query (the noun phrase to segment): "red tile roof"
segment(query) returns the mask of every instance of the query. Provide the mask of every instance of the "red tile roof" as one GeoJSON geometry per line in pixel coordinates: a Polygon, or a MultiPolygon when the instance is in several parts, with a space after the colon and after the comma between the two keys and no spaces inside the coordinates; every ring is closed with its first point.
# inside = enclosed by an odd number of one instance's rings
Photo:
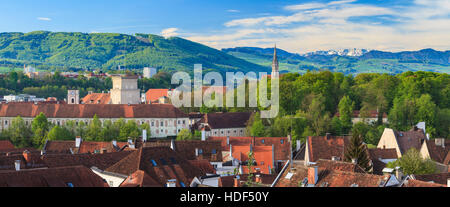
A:
{"type": "Polygon", "coordinates": [[[207,139],[210,140],[221,141],[222,151],[230,151],[230,145],[235,146],[248,146],[251,144],[254,146],[270,146],[274,145],[275,155],[275,160],[288,160],[290,159],[289,155],[290,151],[290,145],[287,137],[229,137],[229,144],[227,144],[227,137],[212,137],[212,136],[207,139]]]}
{"type": "Polygon", "coordinates": [[[366,173],[359,165],[347,162],[339,161],[335,161],[329,160],[321,159],[317,161],[316,165],[322,168],[329,170],[345,171],[349,172],[366,173]]]}
{"type": "Polygon", "coordinates": [[[194,166],[198,168],[204,174],[216,174],[216,170],[214,168],[208,160],[203,159],[201,160],[189,160],[190,163],[194,166]]]}
{"type": "Polygon", "coordinates": [[[372,161],[373,173],[376,174],[382,175],[383,174],[382,170],[386,167],[386,163],[383,162],[379,159],[398,159],[396,149],[387,149],[375,148],[371,148],[373,149],[368,149],[369,155],[369,157],[372,161]]]}
{"type": "Polygon", "coordinates": [[[207,123],[211,129],[233,128],[245,128],[247,125],[247,123],[250,118],[252,114],[251,112],[229,112],[225,113],[209,113],[204,115],[200,122],[201,123],[207,123]]]}
{"type": "Polygon", "coordinates": [[[106,150],[106,152],[116,152],[120,151],[123,147],[127,146],[129,144],[126,142],[117,142],[117,146],[114,146],[112,142],[100,142],[86,141],[82,141],[78,150],[79,155],[80,154],[91,153],[99,153],[103,151],[101,150],[106,150]]]}
{"type": "MultiPolygon", "coordinates": [[[[216,141],[186,140],[184,141],[174,141],[175,147],[175,151],[183,155],[185,159],[190,160],[205,159],[211,162],[223,162],[222,155],[222,151],[221,147],[220,142],[216,141]],[[197,157],[195,153],[196,148],[202,151],[201,155],[197,157]]],[[[143,144],[144,147],[171,147],[171,141],[150,141],[143,144]]]]}
{"type": "Polygon", "coordinates": [[[80,101],[84,104],[109,104],[111,100],[111,94],[109,93],[92,93],[87,95],[80,101]]]}
{"type": "Polygon", "coordinates": [[[440,184],[436,183],[421,181],[420,180],[408,179],[403,183],[402,187],[445,187],[445,185],[440,184]]]}
{"type": "Polygon", "coordinates": [[[436,145],[435,140],[425,140],[426,143],[425,143],[428,149],[429,154],[431,159],[435,161],[440,163],[444,163],[446,158],[449,153],[450,145],[450,140],[445,140],[444,143],[444,147],[436,145]]]}
{"type": "MultiPolygon", "coordinates": [[[[167,147],[143,147],[131,153],[119,162],[108,168],[104,171],[117,173],[129,176],[141,169],[144,173],[144,181],[146,176],[154,181],[151,186],[154,186],[156,181],[159,187],[164,187],[168,180],[175,179],[177,180],[177,186],[181,186],[181,182],[183,182],[185,186],[188,186],[194,177],[197,177],[205,175],[198,168],[193,165],[180,154],[167,147]]],[[[143,183],[141,186],[146,187],[143,183]]]]}
{"type": "Polygon", "coordinates": [[[89,168],[94,167],[94,166],[102,170],[112,166],[133,152],[131,151],[123,151],[121,152],[116,152],[100,154],[62,154],[46,155],[42,156],[42,160],[48,167],[52,168],[57,167],[76,166],[81,165],[85,166],[89,168]]]}
{"type": "MultiPolygon", "coordinates": [[[[359,171],[356,167],[353,172],[350,168],[344,167],[345,168],[338,167],[343,163],[336,161],[327,161],[336,163],[338,166],[334,167],[333,166],[325,167],[318,166],[318,180],[315,186],[318,187],[350,187],[353,185],[360,187],[375,187],[384,186],[386,182],[390,177],[389,175],[385,176],[376,175],[356,172],[355,171],[359,171]],[[351,170],[347,171],[334,170],[336,169],[351,170]]],[[[308,167],[301,163],[294,163],[293,168],[294,170],[292,171],[288,169],[284,171],[280,178],[277,182],[275,187],[299,187],[301,182],[306,178],[308,178],[308,167]],[[291,176],[289,179],[287,176],[289,172],[291,176]]]]}
{"type": "MultiPolygon", "coordinates": [[[[256,172],[258,168],[259,170],[262,174],[269,174],[273,173],[268,169],[272,170],[274,168],[273,164],[274,160],[272,153],[272,146],[253,146],[253,151],[255,164],[252,168],[252,172],[256,172]]],[[[237,159],[242,162],[247,162],[249,159],[248,154],[250,151],[250,146],[232,146],[232,154],[233,158],[237,159]]],[[[247,166],[243,166],[242,168],[244,174],[248,174],[249,170],[247,166]]]]}
{"type": "Polygon", "coordinates": [[[61,154],[71,154],[71,149],[74,148],[75,148],[75,141],[52,141],[48,140],[44,146],[43,150],[44,150],[46,154],[54,154],[52,153],[61,154]]]}
{"type": "Polygon", "coordinates": [[[446,172],[444,173],[430,174],[418,175],[414,175],[415,180],[418,180],[428,182],[432,181],[432,182],[440,184],[447,185],[448,178],[449,180],[450,178],[450,172],[446,172]]]}
{"type": "MultiPolygon", "coordinates": [[[[220,177],[218,182],[218,187],[234,187],[234,180],[236,177],[236,175],[232,175],[234,176],[224,176],[220,177]]],[[[277,176],[276,174],[259,174],[259,175],[261,179],[261,184],[266,185],[270,185],[273,183],[277,176]]],[[[239,179],[244,182],[248,181],[248,174],[241,174],[240,176],[239,174],[239,179]]],[[[254,174],[252,178],[252,181],[255,182],[256,180],[256,175],[254,174]]]]}
{"type": "Polygon", "coordinates": [[[332,159],[333,156],[339,157],[340,159],[344,158],[345,147],[348,146],[349,141],[351,137],[335,136],[310,136],[307,138],[308,150],[310,162],[314,162],[320,159],[332,159]]]}
{"type": "Polygon", "coordinates": [[[15,148],[13,144],[8,140],[0,140],[0,150],[8,150],[13,149],[15,148]]]}
{"type": "Polygon", "coordinates": [[[149,89],[146,93],[146,99],[147,103],[153,103],[158,102],[159,98],[164,97],[169,97],[169,93],[170,89],[149,89]]]}
{"type": "Polygon", "coordinates": [[[15,171],[10,171],[0,172],[0,187],[68,187],[70,184],[74,187],[108,187],[108,184],[103,181],[104,180],[89,169],[83,166],[73,166],[71,167],[52,168],[44,169],[35,169],[15,171]]]}
{"type": "Polygon", "coordinates": [[[92,118],[96,113],[99,118],[183,118],[188,118],[188,115],[172,105],[168,104],[159,104],[155,105],[145,104],[130,105],[122,104],[63,104],[41,103],[34,104],[34,103],[16,103],[6,103],[0,104],[0,117],[15,117],[19,116],[24,117],[34,117],[38,115],[42,112],[49,118],[92,118]]]}

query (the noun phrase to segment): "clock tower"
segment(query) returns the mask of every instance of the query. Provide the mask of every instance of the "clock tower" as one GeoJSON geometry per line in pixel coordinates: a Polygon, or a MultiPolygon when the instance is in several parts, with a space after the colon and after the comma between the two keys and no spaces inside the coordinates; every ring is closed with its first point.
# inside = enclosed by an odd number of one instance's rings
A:
{"type": "Polygon", "coordinates": [[[79,94],[79,90],[68,90],[67,100],[67,104],[78,104],[80,103],[79,94]]]}

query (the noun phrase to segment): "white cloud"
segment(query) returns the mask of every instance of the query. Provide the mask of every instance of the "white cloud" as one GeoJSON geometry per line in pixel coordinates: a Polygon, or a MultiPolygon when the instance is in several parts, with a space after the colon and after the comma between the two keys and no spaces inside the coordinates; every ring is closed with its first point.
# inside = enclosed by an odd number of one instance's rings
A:
{"type": "Polygon", "coordinates": [[[179,28],[166,28],[168,29],[164,29],[161,31],[161,35],[166,38],[169,37],[178,36],[179,34],[177,33],[178,29],[179,28]]]}
{"type": "Polygon", "coordinates": [[[232,9],[230,9],[228,10],[226,11],[232,13],[237,13],[241,11],[233,9],[232,9]]]}
{"type": "Polygon", "coordinates": [[[41,21],[50,21],[53,19],[46,17],[38,17],[37,19],[41,21]]]}
{"type": "MultiPolygon", "coordinates": [[[[285,15],[277,15],[236,19],[223,23],[226,27],[223,31],[210,35],[192,35],[186,38],[219,48],[242,46],[271,47],[275,41],[279,47],[292,52],[302,53],[311,51],[355,47],[390,51],[411,50],[417,50],[425,48],[432,48],[440,50],[450,50],[450,7],[450,0],[415,0],[412,4],[395,7],[389,7],[356,2],[355,0],[337,0],[327,3],[308,3],[286,6],[282,8],[289,13],[285,15]]],[[[270,11],[275,14],[280,11],[270,11]]]]}

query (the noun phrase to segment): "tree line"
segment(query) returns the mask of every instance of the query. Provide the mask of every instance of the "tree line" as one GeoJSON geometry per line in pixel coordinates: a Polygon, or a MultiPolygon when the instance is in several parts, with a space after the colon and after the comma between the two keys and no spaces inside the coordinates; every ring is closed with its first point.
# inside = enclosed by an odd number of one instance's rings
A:
{"type": "Polygon", "coordinates": [[[147,130],[147,138],[151,137],[149,124],[145,123],[139,125],[133,120],[126,121],[122,118],[115,121],[106,120],[102,123],[96,114],[93,118],[87,125],[84,121],[75,121],[71,120],[62,125],[54,124],[48,121],[47,117],[42,113],[33,119],[30,126],[19,116],[14,118],[8,128],[3,130],[0,134],[0,139],[6,139],[11,141],[18,148],[32,147],[41,149],[47,140],[74,140],[78,135],[87,141],[111,141],[115,140],[120,141],[126,141],[130,138],[135,139],[142,136],[142,130],[147,130]]]}

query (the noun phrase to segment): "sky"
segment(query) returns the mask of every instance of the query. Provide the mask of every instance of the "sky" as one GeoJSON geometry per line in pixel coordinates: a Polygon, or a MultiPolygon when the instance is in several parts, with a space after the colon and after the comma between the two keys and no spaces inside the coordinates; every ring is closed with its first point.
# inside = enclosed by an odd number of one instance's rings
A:
{"type": "Polygon", "coordinates": [[[439,50],[450,50],[450,0],[295,0],[220,0],[205,0],[201,1],[187,0],[94,0],[0,0],[0,32],[29,32],[39,30],[58,32],[83,32],[88,33],[105,32],[133,34],[138,33],[150,33],[167,37],[177,36],[208,45],[217,49],[243,46],[256,47],[272,47],[276,43],[278,47],[290,52],[303,53],[320,50],[352,48],[359,48],[392,51],[418,50],[428,48],[439,50]]]}

